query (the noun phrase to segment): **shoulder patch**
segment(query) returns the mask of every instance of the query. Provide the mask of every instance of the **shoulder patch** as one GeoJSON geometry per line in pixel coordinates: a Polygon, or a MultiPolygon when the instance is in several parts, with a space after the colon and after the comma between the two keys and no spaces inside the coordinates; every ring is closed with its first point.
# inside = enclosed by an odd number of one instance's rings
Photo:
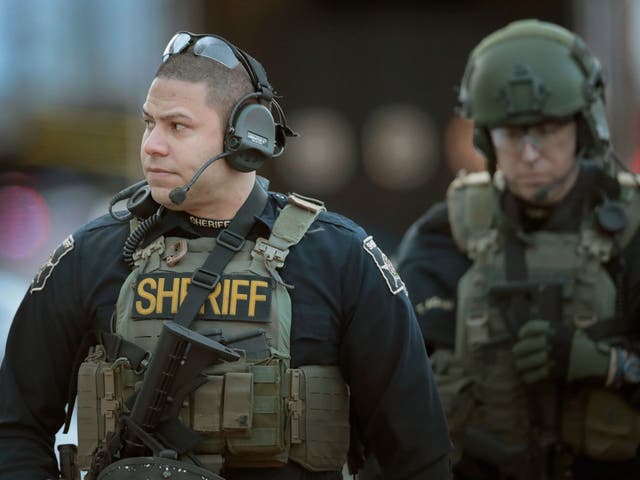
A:
{"type": "Polygon", "coordinates": [[[369,236],[363,240],[363,248],[373,259],[382,275],[391,293],[395,295],[402,291],[403,291],[405,295],[408,295],[404,282],[403,282],[389,258],[384,254],[376,244],[372,236],[369,236]]]}
{"type": "Polygon", "coordinates": [[[40,268],[38,272],[32,281],[29,292],[32,293],[43,290],[47,281],[53,270],[59,263],[62,258],[74,248],[75,244],[73,236],[69,235],[54,251],[49,258],[40,268]]]}

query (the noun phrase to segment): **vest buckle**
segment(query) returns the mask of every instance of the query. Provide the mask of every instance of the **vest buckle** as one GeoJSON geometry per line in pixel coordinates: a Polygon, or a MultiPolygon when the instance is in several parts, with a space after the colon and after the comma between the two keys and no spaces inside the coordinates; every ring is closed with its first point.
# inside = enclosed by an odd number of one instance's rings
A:
{"type": "Polygon", "coordinates": [[[236,252],[240,251],[245,243],[245,239],[240,235],[232,231],[226,229],[221,231],[218,235],[216,239],[216,243],[229,250],[236,252]]]}
{"type": "Polygon", "coordinates": [[[206,289],[211,290],[215,287],[220,280],[220,274],[212,272],[200,267],[195,270],[192,276],[191,283],[198,286],[206,289]]]}
{"type": "Polygon", "coordinates": [[[268,243],[268,241],[262,237],[257,239],[256,244],[250,255],[254,258],[258,255],[262,256],[266,262],[270,263],[277,268],[282,267],[289,252],[289,249],[283,250],[278,248],[268,243]]]}

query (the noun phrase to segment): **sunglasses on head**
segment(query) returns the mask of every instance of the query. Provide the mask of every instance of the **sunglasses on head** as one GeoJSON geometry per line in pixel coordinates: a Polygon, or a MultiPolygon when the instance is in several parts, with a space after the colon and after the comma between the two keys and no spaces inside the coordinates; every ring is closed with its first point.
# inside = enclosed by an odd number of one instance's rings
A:
{"type": "Polygon", "coordinates": [[[193,51],[195,55],[208,58],[221,64],[230,69],[237,67],[240,63],[238,56],[232,47],[222,38],[212,35],[200,35],[182,31],[175,34],[167,45],[163,53],[162,61],[166,62],[170,56],[181,53],[187,49],[190,45],[194,45],[193,51]]]}

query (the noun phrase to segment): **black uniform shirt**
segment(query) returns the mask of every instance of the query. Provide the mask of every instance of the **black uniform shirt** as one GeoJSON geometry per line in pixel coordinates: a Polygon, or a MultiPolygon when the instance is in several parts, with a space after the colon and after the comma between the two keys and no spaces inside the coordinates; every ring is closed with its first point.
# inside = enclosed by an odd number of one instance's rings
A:
{"type": "MultiPolygon", "coordinates": [[[[382,252],[365,250],[363,242],[367,236],[364,230],[346,218],[333,213],[321,213],[299,244],[292,247],[281,273],[284,281],[292,286],[291,366],[310,365],[339,365],[351,390],[355,424],[368,448],[376,454],[389,478],[449,478],[448,453],[451,447],[445,421],[418,326],[409,301],[403,291],[392,295],[391,288],[399,285],[383,262],[374,260],[373,255],[382,252]]],[[[40,479],[55,475],[56,467],[52,449],[55,434],[64,422],[64,408],[76,353],[84,334],[91,329],[111,330],[110,319],[122,284],[129,272],[121,257],[122,247],[130,231],[128,223],[119,223],[106,215],[84,226],[73,235],[73,246],[59,248],[57,265],[44,271],[50,275],[41,290],[26,294],[17,312],[9,335],[5,357],[0,372],[0,480],[40,479]]],[[[308,472],[293,464],[279,469],[246,469],[229,472],[228,478],[342,478],[339,472],[308,472]]],[[[282,194],[270,194],[269,200],[250,236],[267,236],[280,208],[287,202],[282,194]]],[[[207,232],[189,225],[184,214],[183,234],[190,236],[207,232]]]]}

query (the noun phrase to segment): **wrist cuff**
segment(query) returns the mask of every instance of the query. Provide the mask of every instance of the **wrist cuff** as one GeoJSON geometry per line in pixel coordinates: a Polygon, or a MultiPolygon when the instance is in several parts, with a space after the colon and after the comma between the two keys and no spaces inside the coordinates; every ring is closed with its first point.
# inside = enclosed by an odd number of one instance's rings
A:
{"type": "Polygon", "coordinates": [[[605,386],[610,387],[614,385],[614,381],[616,377],[616,373],[618,369],[618,348],[611,348],[610,353],[610,359],[608,373],[606,379],[605,386]]]}
{"type": "Polygon", "coordinates": [[[609,368],[605,385],[608,387],[620,388],[625,383],[635,384],[640,383],[640,358],[635,354],[620,348],[612,348],[610,352],[610,357],[609,368]]]}

